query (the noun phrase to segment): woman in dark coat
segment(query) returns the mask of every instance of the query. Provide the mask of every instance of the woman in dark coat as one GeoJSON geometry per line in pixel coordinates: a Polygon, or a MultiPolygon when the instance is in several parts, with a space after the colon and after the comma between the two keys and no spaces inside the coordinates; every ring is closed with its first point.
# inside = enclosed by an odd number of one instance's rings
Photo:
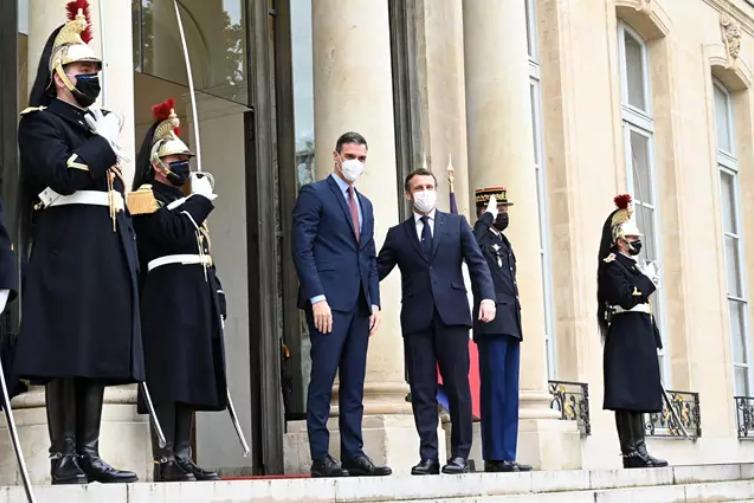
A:
{"type": "Polygon", "coordinates": [[[658,280],[654,265],[639,266],[636,259],[641,249],[641,234],[632,217],[631,196],[625,195],[614,198],[618,208],[611,213],[604,225],[599,256],[598,279],[598,317],[605,340],[604,351],[604,409],[615,410],[616,424],[625,468],[668,466],[667,462],[650,456],[646,448],[643,414],[662,411],[662,396],[657,349],[661,347],[661,340],[651,312],[649,298],[655,291],[658,280]]]}
{"type": "Polygon", "coordinates": [[[138,189],[129,196],[129,208],[133,211],[142,273],[141,288],[142,328],[145,355],[146,379],[168,444],[160,449],[153,431],[154,481],[215,480],[219,475],[196,466],[191,459],[190,436],[194,410],[222,410],[227,406],[227,399],[222,325],[224,316],[224,295],[211,258],[209,236],[205,220],[213,208],[214,195],[208,178],[191,175],[191,194],[185,198],[182,189],[189,177],[189,158],[193,155],[178,136],[178,119],[173,110],[173,100],[154,107],[156,123],[148,132],[140,152],[137,166],[144,171],[137,178],[138,189]]]}

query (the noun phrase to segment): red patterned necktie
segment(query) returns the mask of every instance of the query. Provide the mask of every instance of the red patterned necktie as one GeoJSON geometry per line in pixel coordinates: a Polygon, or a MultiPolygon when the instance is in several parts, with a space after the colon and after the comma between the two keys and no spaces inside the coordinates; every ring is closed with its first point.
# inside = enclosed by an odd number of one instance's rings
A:
{"type": "Polygon", "coordinates": [[[348,194],[348,200],[352,223],[353,228],[357,243],[360,238],[360,229],[359,220],[358,209],[353,187],[349,186],[347,190],[348,194]]]}

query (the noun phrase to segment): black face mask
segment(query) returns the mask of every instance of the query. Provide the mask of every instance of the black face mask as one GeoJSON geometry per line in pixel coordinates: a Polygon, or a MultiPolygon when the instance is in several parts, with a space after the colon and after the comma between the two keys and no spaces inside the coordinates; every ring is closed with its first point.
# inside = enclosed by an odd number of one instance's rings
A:
{"type": "Polygon", "coordinates": [[[189,178],[190,172],[189,161],[174,161],[169,163],[169,171],[166,176],[169,182],[175,186],[180,187],[184,185],[189,178]]]}
{"type": "Polygon", "coordinates": [[[501,212],[496,217],[493,223],[493,225],[498,231],[502,232],[508,227],[509,223],[509,214],[501,212]]]}
{"type": "Polygon", "coordinates": [[[83,108],[87,108],[95,102],[100,93],[101,88],[98,74],[82,74],[76,75],[76,84],[72,93],[78,104],[83,108]]]}
{"type": "Polygon", "coordinates": [[[634,240],[636,241],[629,242],[629,254],[635,256],[640,254],[642,248],[642,244],[641,240],[634,240]]]}

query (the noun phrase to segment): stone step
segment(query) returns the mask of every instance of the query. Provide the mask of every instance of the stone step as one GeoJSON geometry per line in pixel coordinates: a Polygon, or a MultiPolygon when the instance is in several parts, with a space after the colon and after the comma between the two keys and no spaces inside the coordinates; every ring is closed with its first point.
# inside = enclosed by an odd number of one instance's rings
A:
{"type": "MultiPolygon", "coordinates": [[[[371,503],[392,502],[474,502],[611,503],[637,501],[642,503],[663,502],[706,502],[754,500],[754,464],[739,464],[679,466],[660,469],[545,471],[527,473],[495,474],[477,473],[459,476],[413,477],[402,474],[383,478],[313,479],[266,479],[184,483],[139,483],[123,485],[53,486],[36,486],[37,503],[168,503],[337,502],[371,503]]],[[[0,488],[0,503],[21,503],[25,501],[23,487],[13,486],[0,488]]]]}

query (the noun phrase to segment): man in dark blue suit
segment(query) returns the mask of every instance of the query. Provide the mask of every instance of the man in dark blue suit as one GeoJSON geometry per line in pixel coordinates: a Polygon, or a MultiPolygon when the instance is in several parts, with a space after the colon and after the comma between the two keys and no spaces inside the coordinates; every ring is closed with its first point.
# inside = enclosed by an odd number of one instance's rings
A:
{"type": "MultiPolygon", "coordinates": [[[[502,186],[476,190],[476,202],[478,219],[474,227],[474,234],[491,272],[495,290],[496,317],[493,322],[486,324],[474,322],[474,339],[478,346],[481,383],[481,408],[482,450],[486,472],[530,471],[532,467],[515,462],[516,454],[518,426],[520,344],[522,338],[520,301],[516,277],[516,259],[509,241],[503,233],[509,222],[507,192],[502,186]]],[[[479,297],[475,297],[475,304],[479,303],[479,297]]]]}
{"type": "Polygon", "coordinates": [[[462,215],[449,214],[435,210],[437,180],[429,170],[419,169],[409,174],[405,181],[406,198],[412,201],[413,214],[408,220],[390,229],[378,257],[379,279],[386,277],[397,264],[401,272],[403,305],[401,313],[401,321],[415,423],[420,437],[420,463],[412,468],[413,475],[439,474],[437,427],[438,423],[436,366],[438,362],[449,401],[451,421],[451,457],[441,471],[445,473],[467,473],[470,469],[467,461],[472,439],[472,418],[469,379],[468,331],[473,325],[462,274],[462,261],[468,264],[474,292],[482,299],[477,318],[485,324],[495,318],[494,289],[488,266],[481,253],[468,223],[462,215]]]}
{"type": "Polygon", "coordinates": [[[359,133],[347,132],[338,139],[334,153],[334,171],[327,179],[301,187],[293,215],[293,256],[300,283],[298,306],[305,311],[311,339],[311,373],[307,404],[307,425],[312,461],[311,475],[315,477],[390,475],[391,469],[385,466],[376,466],[364,453],[361,427],[363,412],[363,389],[369,336],[378,329],[380,312],[379,283],[377,274],[373,207],[369,200],[355,189],[354,183],[363,172],[367,157],[367,142],[359,133]],[[329,435],[327,427],[333,383],[338,369],[340,378],[339,397],[339,424],[341,443],[342,466],[328,453],[329,435]]]}

